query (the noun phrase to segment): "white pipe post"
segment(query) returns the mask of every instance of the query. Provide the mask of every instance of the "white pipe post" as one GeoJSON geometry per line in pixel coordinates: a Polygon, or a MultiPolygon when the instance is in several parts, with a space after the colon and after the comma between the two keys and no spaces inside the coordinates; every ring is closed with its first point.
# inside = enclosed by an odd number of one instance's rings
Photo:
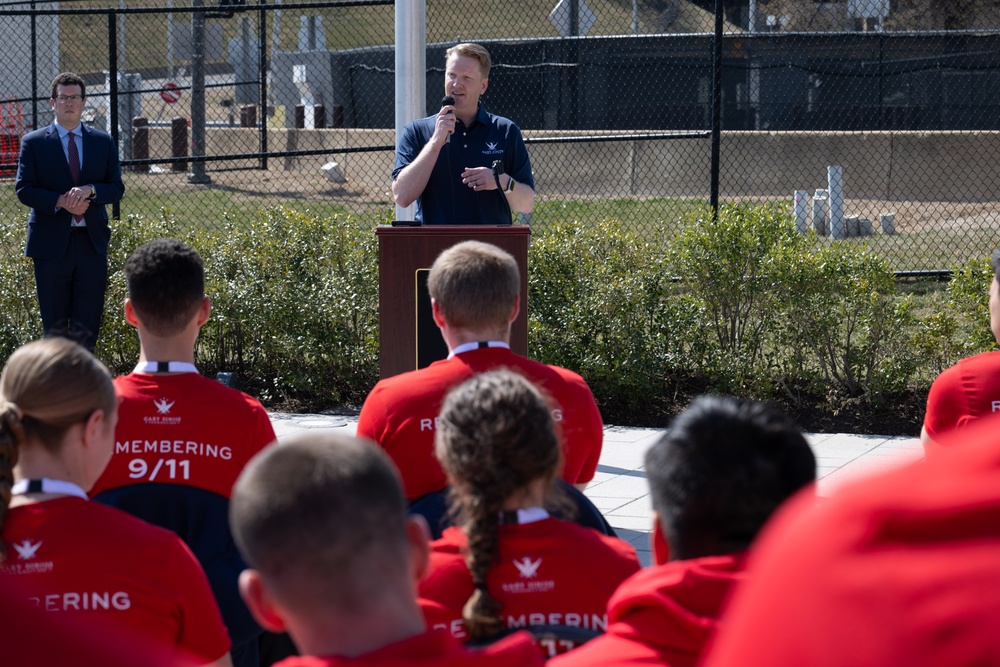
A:
{"type": "MultiPolygon", "coordinates": [[[[397,146],[406,124],[426,115],[426,0],[410,0],[395,3],[395,139],[397,146]]],[[[407,207],[395,207],[396,220],[415,220],[415,203],[407,207]]]]}
{"type": "Polygon", "coordinates": [[[829,224],[830,236],[835,239],[842,239],[846,237],[847,233],[844,216],[843,175],[843,166],[828,166],[829,215],[829,224]]]}
{"type": "Polygon", "coordinates": [[[794,203],[793,208],[796,230],[800,233],[804,234],[808,232],[808,202],[809,198],[808,191],[804,190],[794,190],[794,203]]]}

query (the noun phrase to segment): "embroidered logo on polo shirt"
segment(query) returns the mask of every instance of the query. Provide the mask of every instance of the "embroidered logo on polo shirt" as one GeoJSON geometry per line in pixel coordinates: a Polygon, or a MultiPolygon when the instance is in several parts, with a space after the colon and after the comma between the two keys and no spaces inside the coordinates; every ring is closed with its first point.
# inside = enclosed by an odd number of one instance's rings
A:
{"type": "Polygon", "coordinates": [[[518,570],[522,578],[532,578],[536,576],[538,569],[541,565],[542,559],[532,560],[528,555],[519,560],[514,559],[513,563],[518,570]]]}
{"type": "Polygon", "coordinates": [[[7,575],[45,574],[54,571],[54,561],[37,560],[39,550],[43,541],[26,538],[12,544],[17,555],[17,559],[9,558],[0,565],[0,573],[7,575]]]}
{"type": "Polygon", "coordinates": [[[539,570],[542,563],[542,557],[533,558],[528,555],[511,561],[519,573],[519,577],[513,580],[509,580],[501,583],[501,588],[505,594],[524,594],[552,592],[555,588],[555,581],[550,579],[539,579],[539,570]]]}
{"type": "Polygon", "coordinates": [[[487,149],[482,152],[483,155],[503,155],[503,148],[497,148],[499,142],[486,142],[487,149]]]}
{"type": "Polygon", "coordinates": [[[171,415],[171,410],[175,404],[175,401],[163,397],[158,399],[154,399],[152,402],[155,408],[155,414],[143,416],[143,422],[148,425],[179,425],[181,421],[181,417],[171,415]]]}
{"type": "Polygon", "coordinates": [[[32,542],[31,539],[26,539],[19,543],[14,543],[13,545],[18,555],[19,559],[24,560],[29,560],[35,558],[37,552],[42,543],[41,541],[36,542],[32,542]]]}

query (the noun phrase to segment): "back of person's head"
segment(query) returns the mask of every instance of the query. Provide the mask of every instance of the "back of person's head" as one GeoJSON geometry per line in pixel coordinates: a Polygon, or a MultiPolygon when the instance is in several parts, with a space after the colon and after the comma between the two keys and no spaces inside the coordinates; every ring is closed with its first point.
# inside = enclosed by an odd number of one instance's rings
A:
{"type": "Polygon", "coordinates": [[[428,278],[428,291],[439,307],[443,316],[452,327],[471,329],[502,328],[508,326],[520,289],[520,277],[516,260],[507,252],[493,245],[475,241],[465,241],[443,251],[433,263],[428,278]]]}
{"type": "Polygon", "coordinates": [[[507,370],[498,370],[475,376],[453,389],[447,396],[441,409],[435,434],[435,452],[451,482],[455,518],[468,537],[467,562],[476,590],[463,611],[466,627],[472,637],[478,640],[489,638],[502,629],[499,604],[486,592],[486,577],[499,549],[500,516],[506,499],[540,479],[547,481],[549,494],[562,462],[560,445],[550,410],[541,392],[524,377],[507,370]]]}
{"type": "MultiPolygon", "coordinates": [[[[7,361],[0,378],[0,531],[5,522],[11,498],[14,467],[18,461],[20,449],[29,443],[57,452],[68,429],[74,425],[86,421],[96,409],[109,416],[117,411],[117,401],[110,374],[103,364],[79,344],[64,338],[53,337],[26,344],[14,352],[7,361]]],[[[6,557],[6,547],[0,541],[0,563],[6,557]]]]}
{"type": "Polygon", "coordinates": [[[307,431],[265,448],[248,463],[234,486],[230,504],[230,522],[236,544],[249,566],[258,571],[276,598],[299,610],[330,609],[343,614],[362,614],[377,606],[384,597],[399,594],[398,587],[413,586],[407,567],[406,504],[399,475],[383,451],[368,441],[342,435],[307,431]]]}
{"type": "Polygon", "coordinates": [[[154,335],[165,337],[177,334],[189,324],[200,306],[204,297],[204,263],[199,254],[190,246],[176,239],[163,238],[150,241],[134,251],[127,261],[124,270],[128,286],[129,299],[142,324],[154,335]]]}
{"type": "Polygon", "coordinates": [[[70,72],[64,72],[57,75],[53,80],[51,86],[51,99],[56,99],[58,95],[58,86],[69,86],[76,85],[80,87],[80,96],[86,98],[86,85],[83,79],[77,74],[70,72]]]}
{"type": "Polygon", "coordinates": [[[660,440],[646,453],[645,465],[653,503],[670,548],[671,558],[680,559],[722,554],[745,550],[774,511],[795,492],[815,480],[815,458],[805,438],[795,424],[781,412],[762,403],[730,397],[703,396],[697,399],[675,419],[660,440]]]}
{"type": "Polygon", "coordinates": [[[491,57],[486,48],[479,44],[473,43],[462,43],[449,48],[446,52],[446,60],[454,55],[464,56],[477,60],[480,66],[483,78],[488,78],[491,70],[492,62],[491,57]]]}
{"type": "Polygon", "coordinates": [[[1000,282],[1000,249],[996,249],[991,255],[990,260],[990,264],[994,274],[994,279],[1000,282]]]}

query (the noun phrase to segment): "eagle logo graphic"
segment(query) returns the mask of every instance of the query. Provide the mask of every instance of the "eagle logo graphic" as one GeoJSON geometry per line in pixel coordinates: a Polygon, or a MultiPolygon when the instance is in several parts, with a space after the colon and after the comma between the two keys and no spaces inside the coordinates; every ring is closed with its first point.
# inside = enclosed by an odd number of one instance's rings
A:
{"type": "Polygon", "coordinates": [[[173,401],[169,401],[165,398],[160,398],[162,399],[155,400],[154,403],[157,409],[158,414],[164,415],[169,414],[171,409],[175,402],[173,401]]]}
{"type": "Polygon", "coordinates": [[[491,151],[495,150],[497,146],[497,142],[492,142],[494,143],[487,142],[487,147],[489,151],[491,151]]]}
{"type": "Polygon", "coordinates": [[[28,560],[33,559],[42,543],[41,541],[35,542],[33,543],[30,539],[26,539],[19,543],[14,543],[13,545],[18,554],[19,558],[23,560],[28,560]]]}
{"type": "Polygon", "coordinates": [[[520,573],[521,578],[532,578],[536,576],[542,561],[541,557],[533,561],[528,555],[519,560],[515,559],[513,563],[520,573]]]}

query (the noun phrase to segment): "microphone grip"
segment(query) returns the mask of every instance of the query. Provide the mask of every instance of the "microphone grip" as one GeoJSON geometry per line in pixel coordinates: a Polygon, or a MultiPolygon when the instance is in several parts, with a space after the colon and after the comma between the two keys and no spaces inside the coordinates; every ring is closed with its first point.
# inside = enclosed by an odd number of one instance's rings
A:
{"type": "MultiPolygon", "coordinates": [[[[443,107],[448,106],[452,106],[456,103],[454,97],[450,95],[447,95],[442,98],[441,105],[443,107]]],[[[450,143],[451,134],[449,133],[446,138],[446,144],[450,143]]]]}

